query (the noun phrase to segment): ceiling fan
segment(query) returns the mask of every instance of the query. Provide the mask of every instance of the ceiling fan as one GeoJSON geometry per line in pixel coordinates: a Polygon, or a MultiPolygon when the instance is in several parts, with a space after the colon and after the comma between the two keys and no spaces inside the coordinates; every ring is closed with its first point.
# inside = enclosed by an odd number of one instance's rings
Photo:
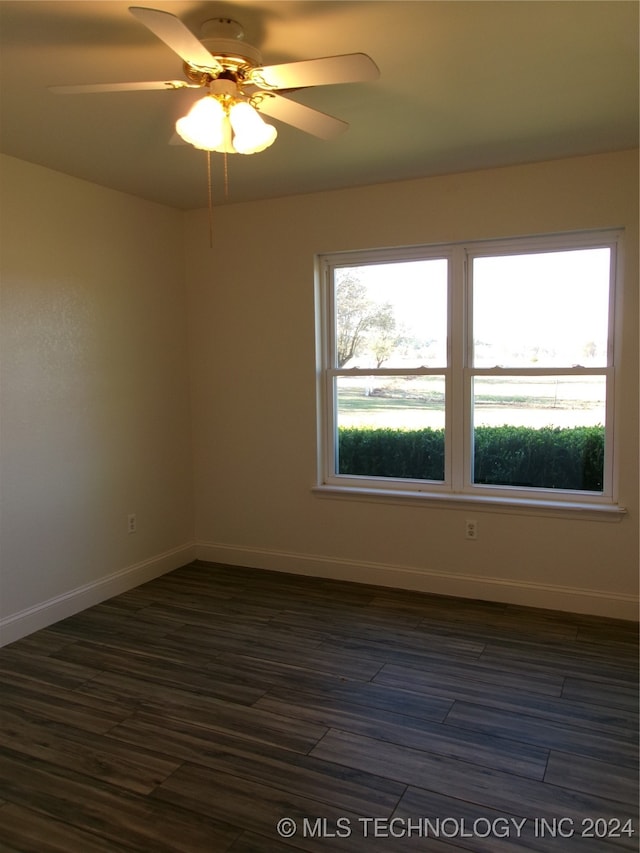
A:
{"type": "Polygon", "coordinates": [[[129,8],[132,15],[177,54],[183,60],[184,80],[56,86],[49,89],[56,94],[72,94],[127,91],[200,89],[207,90],[206,96],[194,104],[189,114],[176,122],[176,130],[183,139],[198,148],[231,153],[253,153],[269,146],[275,140],[276,130],[261,119],[261,113],[325,140],[335,137],[348,128],[346,122],[292,100],[279,93],[308,87],[342,83],[373,81],[379,77],[379,69],[367,54],[356,53],[264,66],[260,51],[243,40],[243,30],[239,23],[229,18],[215,18],[202,25],[202,39],[198,39],[174,14],[154,9],[134,6],[129,8]]]}

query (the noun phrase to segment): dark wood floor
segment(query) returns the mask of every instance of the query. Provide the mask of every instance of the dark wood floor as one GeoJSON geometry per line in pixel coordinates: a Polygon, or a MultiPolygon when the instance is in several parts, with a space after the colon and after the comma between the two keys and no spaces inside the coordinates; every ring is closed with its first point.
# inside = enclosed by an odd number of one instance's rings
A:
{"type": "Polygon", "coordinates": [[[243,569],[194,563],[0,650],[0,851],[27,853],[177,853],[285,853],[308,851],[546,851],[638,850],[638,636],[631,623],[243,569]]]}

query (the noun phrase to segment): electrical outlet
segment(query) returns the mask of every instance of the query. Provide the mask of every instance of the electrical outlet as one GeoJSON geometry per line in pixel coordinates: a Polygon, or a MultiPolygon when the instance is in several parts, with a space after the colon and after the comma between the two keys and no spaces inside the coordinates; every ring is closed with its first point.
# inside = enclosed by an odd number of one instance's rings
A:
{"type": "Polygon", "coordinates": [[[478,536],[478,524],[476,520],[467,519],[465,523],[465,535],[466,539],[473,540],[477,540],[478,536]]]}
{"type": "Polygon", "coordinates": [[[135,514],[128,514],[128,525],[127,529],[129,534],[135,533],[137,530],[137,519],[135,514]]]}

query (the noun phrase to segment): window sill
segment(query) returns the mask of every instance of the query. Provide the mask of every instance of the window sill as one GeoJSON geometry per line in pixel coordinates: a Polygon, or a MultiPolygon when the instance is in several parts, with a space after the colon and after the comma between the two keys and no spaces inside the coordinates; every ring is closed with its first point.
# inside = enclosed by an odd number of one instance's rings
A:
{"type": "Polygon", "coordinates": [[[409,491],[401,491],[356,487],[349,487],[323,484],[314,486],[311,490],[320,497],[409,505],[422,505],[440,509],[469,509],[490,511],[494,510],[505,514],[533,515],[592,521],[619,522],[623,519],[627,512],[626,508],[613,504],[600,504],[576,501],[558,501],[483,495],[439,494],[409,491]]]}

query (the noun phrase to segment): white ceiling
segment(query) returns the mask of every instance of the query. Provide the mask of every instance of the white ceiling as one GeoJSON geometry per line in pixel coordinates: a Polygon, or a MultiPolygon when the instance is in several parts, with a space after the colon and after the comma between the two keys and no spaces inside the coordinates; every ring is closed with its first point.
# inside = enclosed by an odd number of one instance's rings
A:
{"type": "MultiPolygon", "coordinates": [[[[638,143],[638,3],[612,0],[568,2],[465,0],[429,2],[394,0],[339,0],[229,0],[222,2],[119,0],[0,0],[0,150],[8,154],[151,200],[186,209],[207,206],[206,155],[186,145],[170,145],[174,122],[200,94],[189,91],[153,91],[65,96],[49,93],[47,86],[86,83],[182,79],[182,61],[127,11],[130,4],[147,6],[176,14],[197,35],[202,21],[223,15],[240,21],[247,41],[261,50],[265,65],[353,52],[366,52],[379,64],[380,81],[300,90],[288,96],[350,122],[350,130],[334,141],[324,142],[278,122],[279,137],[271,149],[251,156],[229,156],[229,202],[234,202],[637,147],[638,143]]],[[[222,155],[214,154],[214,203],[222,203],[222,155]]]]}

